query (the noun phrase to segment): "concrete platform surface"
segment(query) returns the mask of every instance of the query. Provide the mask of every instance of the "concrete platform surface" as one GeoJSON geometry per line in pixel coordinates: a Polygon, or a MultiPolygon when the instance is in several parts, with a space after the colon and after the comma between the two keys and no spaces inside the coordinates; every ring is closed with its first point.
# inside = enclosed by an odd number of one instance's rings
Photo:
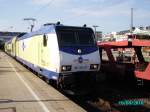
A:
{"type": "Polygon", "coordinates": [[[85,110],[70,100],[59,92],[54,88],[46,83],[35,75],[20,64],[17,62],[12,58],[4,53],[5,52],[0,51],[0,112],[85,112],[85,110]]]}

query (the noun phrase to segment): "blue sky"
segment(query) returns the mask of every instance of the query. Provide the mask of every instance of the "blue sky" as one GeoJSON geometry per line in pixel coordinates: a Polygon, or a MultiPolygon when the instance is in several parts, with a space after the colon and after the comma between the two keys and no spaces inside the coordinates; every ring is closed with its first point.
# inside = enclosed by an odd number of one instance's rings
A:
{"type": "Polygon", "coordinates": [[[37,19],[35,29],[39,28],[42,24],[54,22],[61,21],[62,24],[69,25],[81,26],[84,24],[86,24],[91,27],[94,25],[100,26],[96,29],[102,31],[105,33],[115,31],[119,31],[127,29],[129,29],[130,25],[130,13],[131,8],[134,8],[134,26],[146,26],[150,25],[150,0],[0,0],[0,31],[29,31],[28,27],[29,25],[28,21],[23,21],[23,17],[24,18],[32,17],[37,19]]]}

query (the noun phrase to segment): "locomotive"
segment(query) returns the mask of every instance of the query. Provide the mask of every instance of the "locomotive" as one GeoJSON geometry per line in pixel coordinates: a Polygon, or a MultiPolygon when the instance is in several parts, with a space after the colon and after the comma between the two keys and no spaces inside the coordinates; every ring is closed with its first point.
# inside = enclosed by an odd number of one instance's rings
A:
{"type": "Polygon", "coordinates": [[[98,45],[97,47],[95,36],[93,30],[90,28],[85,26],[81,27],[73,26],[66,26],[59,23],[55,24],[47,23],[49,24],[44,24],[39,30],[19,36],[17,36],[5,43],[5,51],[16,59],[37,73],[45,79],[48,83],[52,82],[56,82],[57,86],[62,89],[67,90],[71,89],[73,90],[77,90],[73,88],[75,88],[82,87],[80,88],[90,87],[95,83],[96,73],[99,71],[100,67],[100,59],[98,45]]]}

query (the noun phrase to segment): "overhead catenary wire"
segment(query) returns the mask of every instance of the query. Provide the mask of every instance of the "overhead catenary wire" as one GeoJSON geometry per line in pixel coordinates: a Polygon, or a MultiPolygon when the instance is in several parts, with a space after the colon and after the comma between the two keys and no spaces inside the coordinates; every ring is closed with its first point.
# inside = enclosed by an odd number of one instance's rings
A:
{"type": "Polygon", "coordinates": [[[38,9],[30,18],[27,18],[29,23],[31,26],[31,33],[33,28],[35,25],[35,21],[37,24],[38,20],[36,19],[37,17],[43,10],[44,9],[51,5],[53,2],[54,1],[56,0],[52,0],[45,5],[40,8],[39,7],[39,11],[38,9]],[[34,18],[34,22],[33,20],[34,18]],[[29,19],[30,19],[30,20],[29,21],[29,19]],[[33,23],[30,23],[31,22],[33,23]]]}
{"type": "Polygon", "coordinates": [[[94,9],[92,7],[88,7],[83,10],[85,10],[87,11],[86,12],[73,16],[66,18],[63,19],[63,20],[68,22],[72,21],[76,21],[75,20],[80,18],[84,16],[88,16],[89,12],[86,10],[90,10],[94,9]]]}
{"type": "MultiPolygon", "coordinates": [[[[67,21],[73,21],[80,18],[80,17],[87,16],[88,16],[88,13],[90,12],[86,12],[73,16],[67,18],[63,18],[60,20],[65,21],[69,22],[67,21]],[[75,18],[76,18],[76,19],[75,20],[75,18]]],[[[51,0],[51,1],[47,3],[47,4],[43,6],[37,11],[36,11],[32,17],[37,18],[40,13],[49,6],[52,5],[53,2],[57,0],[51,0]]],[[[88,7],[88,8],[85,9],[87,10],[92,9],[90,8],[92,7],[88,7]]],[[[36,22],[37,22],[37,21],[36,20],[36,22]]]]}
{"type": "MultiPolygon", "coordinates": [[[[41,12],[49,6],[52,5],[53,2],[57,0],[51,0],[51,1],[47,3],[47,4],[43,6],[37,11],[36,11],[32,17],[36,18],[40,13],[41,12]]],[[[66,22],[70,21],[74,21],[76,17],[77,19],[84,16],[87,16],[89,12],[85,12],[71,17],[65,18],[67,19],[63,18],[65,19],[62,18],[63,21],[68,21],[66,22]]],[[[88,7],[88,8],[85,9],[87,10],[92,9],[90,8],[92,7],[88,7]]]]}
{"type": "Polygon", "coordinates": [[[32,17],[36,18],[40,13],[42,11],[44,10],[42,9],[45,9],[52,4],[55,0],[51,0],[51,1],[46,4],[47,5],[42,6],[39,10],[34,13],[32,17]]]}

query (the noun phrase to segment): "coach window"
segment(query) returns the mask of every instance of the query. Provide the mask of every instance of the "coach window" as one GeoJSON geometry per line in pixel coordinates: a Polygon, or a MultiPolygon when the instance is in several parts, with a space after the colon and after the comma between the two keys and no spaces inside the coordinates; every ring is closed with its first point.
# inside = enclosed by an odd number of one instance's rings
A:
{"type": "Polygon", "coordinates": [[[43,38],[43,46],[46,47],[47,45],[47,39],[48,39],[46,35],[44,33],[43,38]]]}

